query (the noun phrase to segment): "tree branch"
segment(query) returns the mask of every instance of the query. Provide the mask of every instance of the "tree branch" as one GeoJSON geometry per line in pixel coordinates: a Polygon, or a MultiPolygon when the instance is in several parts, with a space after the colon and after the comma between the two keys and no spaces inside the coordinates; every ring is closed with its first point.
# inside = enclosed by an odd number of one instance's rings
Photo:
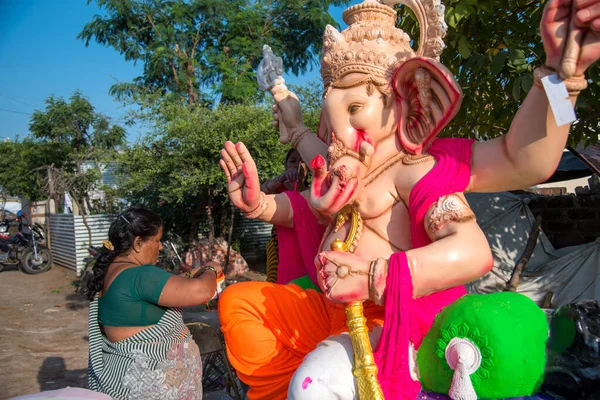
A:
{"type": "Polygon", "coordinates": [[[530,233],[528,241],[521,257],[515,267],[511,276],[510,280],[507,284],[505,291],[516,292],[519,284],[521,276],[529,260],[535,249],[539,235],[541,231],[541,216],[539,213],[536,218],[535,222],[530,233]]]}
{"type": "Polygon", "coordinates": [[[200,39],[199,36],[200,30],[202,26],[203,26],[205,21],[201,22],[200,22],[194,38],[191,52],[190,57],[191,58],[193,59],[195,54],[196,47],[198,44],[200,39]]]}

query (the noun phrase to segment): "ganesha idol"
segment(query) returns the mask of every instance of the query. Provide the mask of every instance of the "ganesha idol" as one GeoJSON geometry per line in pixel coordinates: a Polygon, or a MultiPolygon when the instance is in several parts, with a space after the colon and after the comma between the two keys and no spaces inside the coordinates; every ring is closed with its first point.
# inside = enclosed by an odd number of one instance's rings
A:
{"type": "MultiPolygon", "coordinates": [[[[405,0],[400,2],[413,10],[421,26],[418,51],[411,48],[411,38],[396,26],[395,0],[366,0],[347,9],[342,16],[349,27],[340,32],[330,26],[325,30],[320,69],[324,85],[321,121],[315,134],[303,124],[299,102],[278,73],[278,59],[271,59],[274,69],[259,72],[275,100],[274,117],[282,142],[296,148],[315,174],[309,191],[266,195],[261,192],[256,166],[244,144],[226,142],[219,162],[226,176],[230,199],[246,216],[274,224],[278,230],[280,259],[278,283],[247,282],[229,286],[220,298],[219,313],[231,363],[249,388],[249,399],[352,399],[363,395],[366,386],[369,398],[416,399],[421,389],[420,366],[433,366],[432,361],[417,362],[418,351],[441,310],[467,296],[463,285],[488,273],[494,264],[490,248],[463,194],[468,191],[489,192],[519,189],[544,181],[556,168],[567,139],[569,124],[558,125],[543,86],[548,77],[561,76],[559,87],[566,88],[572,109],[578,94],[588,83],[583,73],[600,55],[600,0],[576,1],[549,0],[540,27],[547,56],[545,64],[535,71],[535,82],[506,135],[485,142],[436,137],[458,112],[464,94],[452,74],[439,61],[445,33],[444,8],[438,0],[405,0]],[[564,35],[568,27],[578,35],[564,35]]],[[[457,371],[456,385],[469,387],[462,395],[459,387],[453,398],[474,399],[468,368],[450,354],[448,361],[457,371]]],[[[483,330],[470,326],[475,335],[471,345],[457,342],[455,348],[475,348],[483,330]]],[[[467,309],[476,314],[496,307],[478,306],[479,301],[469,301],[467,309]]],[[[536,337],[543,339],[524,347],[544,348],[546,338],[538,324],[536,337]]],[[[464,329],[442,321],[439,328],[460,334],[464,329]]],[[[482,345],[477,354],[490,355],[482,345]]],[[[497,364],[511,369],[510,360],[497,364]]],[[[450,315],[464,315],[464,307],[450,315]]],[[[475,385],[485,385],[485,374],[475,385]]],[[[491,361],[479,360],[489,369],[491,361]]],[[[449,347],[452,338],[445,336],[449,347]]]]}

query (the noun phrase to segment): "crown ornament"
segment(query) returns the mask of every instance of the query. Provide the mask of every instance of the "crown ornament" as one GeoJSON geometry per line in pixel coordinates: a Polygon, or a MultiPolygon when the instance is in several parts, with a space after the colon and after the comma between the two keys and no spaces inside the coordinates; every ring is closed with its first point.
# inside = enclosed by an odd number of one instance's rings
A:
{"type": "Polygon", "coordinates": [[[380,88],[389,86],[395,70],[403,61],[416,56],[429,57],[438,60],[442,50],[445,46],[443,40],[447,30],[447,26],[444,21],[444,7],[439,0],[365,0],[361,3],[350,7],[343,14],[343,19],[349,27],[340,32],[328,24],[324,34],[321,64],[321,73],[325,91],[324,96],[346,75],[352,73],[362,73],[368,75],[368,79],[363,82],[380,88]],[[402,4],[412,9],[416,16],[420,27],[420,48],[415,52],[410,45],[411,38],[403,31],[396,27],[397,14],[394,8],[395,4],[402,4]]]}

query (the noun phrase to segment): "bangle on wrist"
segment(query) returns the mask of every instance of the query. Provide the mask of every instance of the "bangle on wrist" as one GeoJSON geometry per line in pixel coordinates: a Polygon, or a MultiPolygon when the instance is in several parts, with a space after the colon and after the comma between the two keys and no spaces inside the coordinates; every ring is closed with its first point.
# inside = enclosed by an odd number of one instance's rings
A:
{"type": "MultiPolygon", "coordinates": [[[[583,90],[587,88],[588,82],[584,75],[580,75],[564,80],[564,83],[570,96],[577,96],[583,90]]],[[[543,88],[542,79],[557,72],[553,69],[544,65],[539,67],[534,70],[534,85],[543,88]]]]}
{"type": "Polygon", "coordinates": [[[215,267],[211,266],[205,266],[202,272],[203,275],[207,270],[211,270],[215,275],[215,279],[218,275],[218,273],[215,267]]]}
{"type": "Polygon", "coordinates": [[[247,212],[244,213],[247,218],[251,219],[255,219],[259,217],[264,213],[267,208],[268,205],[265,193],[261,191],[260,194],[260,200],[259,204],[254,210],[247,212]]]}
{"type": "Polygon", "coordinates": [[[194,278],[199,275],[202,271],[202,269],[197,267],[195,268],[193,268],[185,273],[184,277],[190,279],[194,278]]]}
{"type": "Polygon", "coordinates": [[[214,272],[216,278],[218,275],[218,273],[215,267],[211,266],[205,266],[195,271],[193,270],[186,272],[184,276],[187,278],[194,278],[202,276],[207,270],[212,270],[210,271],[214,272]]]}
{"type": "Polygon", "coordinates": [[[384,301],[384,295],[386,287],[386,280],[387,278],[389,261],[383,258],[379,258],[371,262],[370,266],[369,277],[369,297],[375,304],[379,305],[383,305],[384,301]]]}
{"type": "Polygon", "coordinates": [[[296,148],[302,138],[306,135],[312,133],[312,131],[307,127],[303,127],[305,128],[300,128],[300,129],[293,133],[290,141],[290,145],[292,148],[296,148]]]}

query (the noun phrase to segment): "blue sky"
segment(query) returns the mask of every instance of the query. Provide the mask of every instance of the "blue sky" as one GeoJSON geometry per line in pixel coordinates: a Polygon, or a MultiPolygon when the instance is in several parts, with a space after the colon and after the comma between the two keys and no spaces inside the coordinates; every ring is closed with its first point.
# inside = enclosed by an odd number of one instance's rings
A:
{"type": "MultiPolygon", "coordinates": [[[[76,39],[77,35],[99,10],[94,2],[87,6],[85,0],[0,0],[0,139],[27,136],[30,114],[37,109],[43,109],[45,99],[51,95],[67,98],[76,90],[82,91],[90,100],[97,110],[118,122],[127,111],[108,94],[109,87],[117,81],[130,81],[141,74],[141,66],[128,62],[115,50],[92,43],[86,48],[83,42],[76,39]]],[[[301,77],[286,76],[286,82],[299,84],[305,81],[319,79],[316,69],[301,77]]],[[[128,128],[128,141],[133,142],[143,133],[138,127],[128,128]]],[[[333,9],[332,14],[341,23],[341,9],[333,9]]]]}

